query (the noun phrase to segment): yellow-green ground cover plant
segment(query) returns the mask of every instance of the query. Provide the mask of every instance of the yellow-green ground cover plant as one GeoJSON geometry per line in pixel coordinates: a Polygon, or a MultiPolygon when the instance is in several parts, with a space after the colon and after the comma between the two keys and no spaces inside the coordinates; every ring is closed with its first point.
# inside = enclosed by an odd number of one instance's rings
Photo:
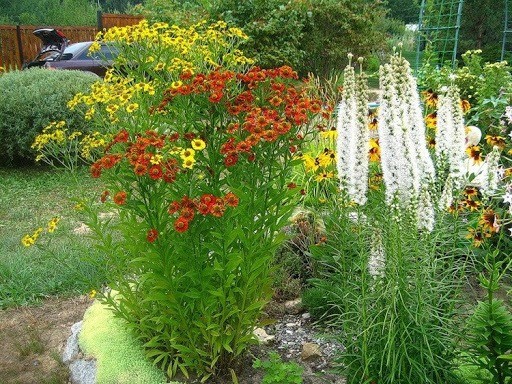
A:
{"type": "Polygon", "coordinates": [[[90,167],[91,177],[101,179],[105,189],[97,198],[84,204],[84,211],[90,215],[89,224],[106,255],[109,272],[108,287],[98,296],[112,308],[116,316],[122,317],[144,345],[148,357],[171,377],[197,377],[202,380],[225,374],[236,380],[237,363],[250,346],[256,342],[253,332],[263,308],[272,295],[270,267],[274,251],[285,237],[280,233],[300,194],[289,177],[296,153],[315,127],[311,119],[324,113],[322,102],[309,96],[291,68],[286,66],[267,70],[248,66],[253,63],[236,48],[246,36],[239,30],[220,22],[210,25],[200,23],[186,28],[143,22],[136,26],[110,29],[102,35],[103,40],[116,44],[120,53],[115,69],[109,72],[104,81],[93,84],[91,92],[78,94],[67,104],[71,109],[83,108],[85,119],[100,132],[112,136],[103,153],[90,167]],[[98,219],[98,206],[111,208],[115,215],[107,220],[98,219]]]}

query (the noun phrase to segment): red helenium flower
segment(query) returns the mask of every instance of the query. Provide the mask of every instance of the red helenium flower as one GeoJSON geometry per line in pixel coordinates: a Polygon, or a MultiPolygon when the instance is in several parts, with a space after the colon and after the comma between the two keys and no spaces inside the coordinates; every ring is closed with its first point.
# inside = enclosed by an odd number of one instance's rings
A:
{"type": "Polygon", "coordinates": [[[180,217],[175,221],[174,226],[174,227],[177,232],[182,233],[188,230],[189,224],[189,222],[185,219],[182,217],[180,217]]]}
{"type": "Polygon", "coordinates": [[[229,193],[225,195],[224,200],[227,205],[231,207],[235,207],[238,206],[239,202],[239,199],[234,193],[230,192],[229,193]]]}
{"type": "Polygon", "coordinates": [[[147,237],[148,242],[152,243],[155,242],[159,234],[157,230],[153,228],[148,231],[147,234],[146,239],[147,237]]]}
{"type": "Polygon", "coordinates": [[[123,205],[126,203],[127,193],[124,191],[120,191],[115,194],[113,199],[115,204],[119,205],[123,205]]]}

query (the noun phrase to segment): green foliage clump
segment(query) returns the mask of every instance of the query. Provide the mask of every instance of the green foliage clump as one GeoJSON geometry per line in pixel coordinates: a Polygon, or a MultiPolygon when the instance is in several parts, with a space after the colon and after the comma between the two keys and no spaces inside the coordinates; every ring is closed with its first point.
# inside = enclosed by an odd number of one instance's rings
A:
{"type": "Polygon", "coordinates": [[[16,1],[4,0],[0,0],[0,8],[2,11],[2,16],[8,23],[13,24],[48,25],[57,25],[61,26],[76,25],[80,26],[96,24],[96,10],[97,12],[96,2],[92,2],[87,0],[48,0],[35,2],[30,0],[20,0],[16,1]]]}
{"type": "Polygon", "coordinates": [[[367,0],[313,0],[290,2],[285,0],[243,1],[230,0],[214,3],[197,1],[178,2],[180,1],[147,0],[141,9],[143,14],[152,21],[161,21],[180,24],[192,24],[206,17],[212,20],[223,20],[242,29],[251,38],[240,47],[247,56],[255,59],[258,67],[269,68],[285,65],[290,65],[299,71],[302,76],[310,72],[324,77],[347,62],[346,56],[349,51],[358,56],[367,56],[374,52],[386,49],[385,39],[382,35],[387,33],[387,25],[383,21],[387,10],[381,1],[368,2],[367,0]]]}
{"type": "Polygon", "coordinates": [[[469,344],[468,352],[472,363],[491,375],[493,379],[486,379],[485,383],[494,384],[503,384],[512,382],[512,360],[510,355],[504,355],[512,351],[512,315],[502,300],[495,298],[494,294],[500,287],[500,281],[510,264],[503,268],[505,262],[497,260],[498,251],[487,253],[484,262],[484,271],[479,276],[480,284],[487,292],[486,300],[479,302],[473,314],[468,322],[469,344]]]}
{"type": "Polygon", "coordinates": [[[337,212],[334,207],[332,218],[326,221],[328,241],[315,252],[317,261],[324,265],[318,278],[312,281],[314,289],[305,296],[305,305],[316,310],[315,315],[340,331],[340,341],[347,349],[339,355],[348,383],[450,383],[458,382],[453,373],[452,362],[455,355],[454,291],[458,288],[452,278],[460,273],[454,265],[451,256],[441,256],[444,250],[438,248],[444,239],[404,230],[413,224],[404,219],[401,224],[388,221],[388,213],[373,207],[362,214],[358,211],[358,217],[363,217],[375,225],[366,225],[360,220],[355,220],[349,212],[337,212]]]}
{"type": "Polygon", "coordinates": [[[292,362],[287,363],[283,362],[277,352],[271,352],[269,355],[269,360],[262,361],[258,359],[254,361],[253,368],[261,368],[264,370],[265,374],[261,383],[264,384],[302,384],[302,377],[303,369],[299,364],[292,362]]]}
{"type": "Polygon", "coordinates": [[[381,1],[369,2],[365,0],[322,1],[318,0],[311,0],[307,2],[308,6],[307,13],[308,17],[303,33],[302,45],[306,55],[306,59],[301,67],[303,73],[311,72],[323,77],[327,76],[332,70],[347,64],[347,54],[351,53],[356,57],[360,56],[367,57],[373,52],[385,50],[386,40],[383,36],[384,31],[378,27],[386,27],[382,23],[386,12],[381,1]]]}
{"type": "Polygon", "coordinates": [[[259,65],[265,68],[269,68],[282,65],[289,65],[295,68],[302,68],[307,54],[303,48],[304,32],[308,17],[305,9],[290,2],[280,0],[245,2],[232,0],[223,2],[215,9],[211,15],[213,19],[219,18],[242,28],[251,38],[241,47],[248,57],[254,57],[259,65]]]}
{"type": "Polygon", "coordinates": [[[97,81],[98,77],[90,73],[75,71],[51,71],[44,69],[35,68],[25,71],[15,71],[6,73],[0,77],[0,135],[2,139],[0,143],[0,165],[33,161],[34,153],[30,148],[35,138],[50,122],[63,120],[67,121],[69,126],[76,130],[87,131],[87,123],[79,114],[69,111],[66,106],[67,102],[78,92],[86,92],[93,82],[97,81]]]}

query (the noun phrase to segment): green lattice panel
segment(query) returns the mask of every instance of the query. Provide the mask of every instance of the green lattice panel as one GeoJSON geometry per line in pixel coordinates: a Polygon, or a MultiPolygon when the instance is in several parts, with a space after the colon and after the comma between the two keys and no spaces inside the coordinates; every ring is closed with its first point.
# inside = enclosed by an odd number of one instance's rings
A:
{"type": "Polygon", "coordinates": [[[420,51],[426,48],[432,53],[430,56],[437,64],[441,65],[448,61],[454,66],[457,52],[460,24],[463,0],[422,0],[419,26],[419,36],[417,61],[419,61],[420,51]]]}

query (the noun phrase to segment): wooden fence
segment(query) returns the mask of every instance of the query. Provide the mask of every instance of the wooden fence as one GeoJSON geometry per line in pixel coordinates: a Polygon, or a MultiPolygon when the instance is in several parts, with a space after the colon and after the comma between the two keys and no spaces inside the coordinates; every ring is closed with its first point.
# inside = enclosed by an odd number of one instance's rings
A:
{"type": "Polygon", "coordinates": [[[102,14],[98,18],[98,30],[108,29],[112,27],[120,27],[132,25],[137,24],[143,19],[143,16],[137,15],[112,14],[111,14],[102,14]]]}
{"type": "MultiPolygon", "coordinates": [[[[32,60],[37,54],[41,47],[41,42],[37,37],[33,35],[33,31],[42,27],[25,25],[21,26],[4,25],[0,25],[0,66],[7,70],[20,69],[25,61],[32,60]]],[[[136,24],[144,17],[140,16],[115,14],[104,14],[98,13],[98,27],[74,27],[44,26],[50,28],[56,28],[62,31],[65,36],[72,42],[89,41],[94,39],[98,30],[107,29],[116,26],[124,26],[136,24]]]]}

